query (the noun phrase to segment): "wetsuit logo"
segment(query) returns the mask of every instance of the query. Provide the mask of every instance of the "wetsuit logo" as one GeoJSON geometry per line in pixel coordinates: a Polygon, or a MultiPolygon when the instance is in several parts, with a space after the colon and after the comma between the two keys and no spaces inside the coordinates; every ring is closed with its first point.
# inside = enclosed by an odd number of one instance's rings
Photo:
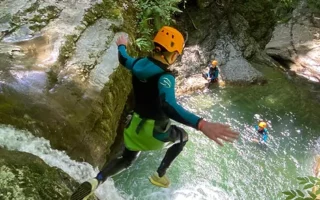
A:
{"type": "Polygon", "coordinates": [[[164,78],[160,83],[162,85],[167,88],[171,88],[171,83],[169,79],[168,78],[164,78]]]}

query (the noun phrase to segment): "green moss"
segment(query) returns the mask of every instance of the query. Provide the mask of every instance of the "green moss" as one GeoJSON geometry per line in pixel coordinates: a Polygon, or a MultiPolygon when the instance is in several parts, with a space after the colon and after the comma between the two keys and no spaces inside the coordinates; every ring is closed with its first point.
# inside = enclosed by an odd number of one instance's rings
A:
{"type": "Polygon", "coordinates": [[[0,112],[3,112],[7,114],[14,114],[14,106],[11,104],[7,102],[0,104],[0,112]]]}
{"type": "MultiPolygon", "coordinates": [[[[116,135],[117,126],[118,128],[120,118],[127,101],[127,98],[132,88],[132,85],[128,83],[130,83],[130,73],[125,69],[123,67],[119,67],[109,76],[109,80],[101,93],[105,94],[103,102],[104,102],[103,109],[104,107],[103,114],[103,118],[102,118],[96,122],[96,125],[91,132],[95,132],[97,134],[105,134],[101,136],[106,139],[106,141],[111,139],[112,142],[116,135]],[[109,131],[106,131],[105,123],[107,124],[109,131]],[[114,101],[118,101],[115,103],[114,101]]],[[[110,147],[111,143],[109,146],[110,147]]]]}
{"type": "Polygon", "coordinates": [[[47,87],[50,88],[54,87],[54,86],[58,81],[58,77],[56,72],[55,72],[58,67],[55,65],[51,67],[50,71],[47,72],[47,80],[48,82],[47,87]]]}
{"type": "MultiPolygon", "coordinates": [[[[114,19],[118,19],[121,14],[120,11],[114,2],[115,1],[107,0],[103,0],[102,3],[96,4],[87,10],[82,20],[82,22],[83,26],[76,26],[78,27],[74,28],[80,32],[78,35],[72,34],[74,35],[68,35],[66,36],[66,40],[63,46],[61,47],[59,56],[58,61],[59,61],[59,65],[64,65],[66,60],[70,58],[73,54],[75,49],[77,40],[78,40],[83,32],[86,28],[87,27],[95,23],[98,19],[103,18],[114,19]]],[[[111,39],[108,39],[109,43],[111,42],[111,39]]]]}
{"type": "Polygon", "coordinates": [[[114,19],[118,19],[121,15],[121,11],[118,9],[117,4],[110,0],[103,0],[102,3],[96,4],[89,9],[87,11],[83,19],[83,23],[87,26],[91,25],[96,22],[97,19],[103,18],[114,19]]]}
{"type": "Polygon", "coordinates": [[[252,0],[240,0],[236,1],[230,5],[232,7],[228,11],[228,13],[238,12],[240,14],[248,21],[249,25],[248,33],[252,36],[263,46],[268,42],[272,34],[273,27],[278,23],[286,22],[286,21],[290,20],[292,16],[292,12],[296,6],[299,0],[272,0],[268,1],[252,0]]]}
{"type": "Polygon", "coordinates": [[[316,13],[320,13],[320,1],[318,0],[307,0],[309,8],[314,12],[316,13]]]}
{"type": "Polygon", "coordinates": [[[12,16],[10,23],[12,26],[19,25],[21,21],[19,16],[17,15],[13,15],[15,16],[12,16]]]}
{"type": "MultiPolygon", "coordinates": [[[[255,36],[255,32],[261,31],[260,30],[261,26],[265,27],[268,29],[273,27],[276,22],[276,17],[272,11],[274,8],[274,4],[270,1],[248,0],[250,1],[244,1],[236,2],[236,5],[233,5],[236,11],[240,13],[249,23],[249,27],[250,27],[248,31],[254,34],[255,36]]],[[[264,35],[259,33],[260,37],[264,35]]],[[[256,39],[262,39],[257,37],[256,37],[256,39]]]]}
{"type": "Polygon", "coordinates": [[[69,176],[59,169],[48,166],[39,158],[33,155],[26,153],[14,151],[10,151],[0,148],[0,198],[5,197],[11,199],[33,199],[37,200],[44,199],[64,199],[68,200],[71,193],[78,184],[69,176]]]}
{"type": "Polygon", "coordinates": [[[32,30],[36,30],[37,31],[44,27],[46,25],[53,19],[57,18],[58,17],[61,10],[54,6],[48,6],[44,8],[40,9],[39,8],[40,5],[39,2],[35,2],[37,3],[32,4],[29,8],[23,11],[18,12],[16,15],[12,16],[11,21],[11,25],[16,26],[20,26],[26,24],[31,24],[30,27],[32,30]],[[31,18],[28,16],[32,16],[31,18]]]}
{"type": "Polygon", "coordinates": [[[137,28],[138,30],[138,24],[137,15],[139,12],[139,5],[134,1],[118,0],[118,5],[120,8],[123,4],[127,4],[128,6],[126,10],[122,10],[123,14],[122,14],[124,22],[125,23],[121,26],[111,25],[113,32],[125,32],[129,35],[130,41],[133,41],[132,45],[128,45],[128,52],[133,56],[139,56],[140,50],[136,44],[135,40],[138,38],[138,33],[137,28]]]}
{"type": "Polygon", "coordinates": [[[54,6],[48,6],[44,8],[39,9],[40,4],[38,3],[40,2],[35,2],[37,3],[32,4],[29,8],[23,11],[18,12],[17,14],[11,17],[10,23],[12,27],[12,32],[20,26],[27,24],[31,30],[35,31],[39,31],[40,30],[45,26],[52,20],[58,17],[61,11],[61,10],[54,6]]]}
{"type": "Polygon", "coordinates": [[[47,7],[37,10],[37,14],[34,15],[33,18],[32,18],[28,21],[35,24],[31,26],[30,25],[30,29],[35,31],[39,31],[40,30],[45,26],[52,20],[58,17],[61,11],[61,10],[54,6],[47,6],[47,7]]]}
{"type": "Polygon", "coordinates": [[[32,12],[36,11],[39,7],[40,5],[38,1],[37,1],[33,4],[22,13],[23,14],[31,13],[32,12]]]}
{"type": "Polygon", "coordinates": [[[64,38],[66,38],[64,45],[61,47],[59,56],[58,61],[63,65],[65,63],[66,59],[70,58],[76,48],[76,41],[79,39],[80,35],[76,35],[74,34],[72,35],[68,35],[64,38]]]}

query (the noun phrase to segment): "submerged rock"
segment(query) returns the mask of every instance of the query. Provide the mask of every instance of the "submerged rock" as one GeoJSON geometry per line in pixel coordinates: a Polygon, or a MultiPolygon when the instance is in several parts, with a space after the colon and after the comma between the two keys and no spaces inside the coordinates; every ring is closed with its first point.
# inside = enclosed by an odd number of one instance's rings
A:
{"type": "Polygon", "coordinates": [[[0,199],[6,200],[13,199],[54,200],[56,199],[67,200],[78,185],[78,183],[60,169],[48,166],[43,160],[31,154],[17,151],[11,151],[1,148],[0,149],[0,199]]]}

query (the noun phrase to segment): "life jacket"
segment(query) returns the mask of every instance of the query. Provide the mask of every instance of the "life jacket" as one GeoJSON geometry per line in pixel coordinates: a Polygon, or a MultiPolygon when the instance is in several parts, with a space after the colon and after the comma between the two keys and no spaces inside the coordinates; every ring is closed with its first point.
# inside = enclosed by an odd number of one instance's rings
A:
{"type": "MultiPolygon", "coordinates": [[[[160,77],[164,74],[173,74],[167,70],[166,65],[152,58],[147,58],[158,66],[162,68],[165,72],[155,75],[145,80],[139,80],[133,73],[132,80],[134,95],[135,104],[134,111],[142,118],[157,120],[167,120],[168,118],[162,109],[162,101],[160,96],[159,98],[158,82],[160,77]]],[[[140,59],[138,59],[133,63],[133,65],[140,59]]]]}
{"type": "Polygon", "coordinates": [[[212,68],[210,66],[209,73],[210,77],[212,77],[218,69],[216,68],[218,67],[212,68]]]}
{"type": "Polygon", "coordinates": [[[265,129],[261,129],[263,130],[258,130],[258,133],[263,134],[261,135],[265,134],[266,134],[266,133],[265,129]]]}
{"type": "MultiPolygon", "coordinates": [[[[162,103],[161,97],[159,97],[158,81],[161,75],[171,72],[165,71],[165,72],[155,75],[145,80],[139,80],[133,73],[132,80],[133,88],[135,99],[134,97],[135,102],[134,111],[132,118],[128,127],[124,131],[124,142],[127,149],[134,151],[138,151],[155,150],[160,149],[164,147],[165,143],[155,138],[153,134],[156,125],[156,121],[162,122],[166,122],[167,125],[170,125],[168,116],[164,112],[161,107],[162,103]]],[[[152,58],[147,58],[163,69],[166,70],[166,66],[160,62],[155,60],[152,58]]],[[[133,64],[134,68],[135,63],[140,59],[137,59],[133,64]]]]}

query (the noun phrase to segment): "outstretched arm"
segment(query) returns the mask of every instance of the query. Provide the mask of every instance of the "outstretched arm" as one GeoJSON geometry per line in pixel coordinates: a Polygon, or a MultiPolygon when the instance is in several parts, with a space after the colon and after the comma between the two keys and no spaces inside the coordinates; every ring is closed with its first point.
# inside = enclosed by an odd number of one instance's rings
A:
{"type": "Polygon", "coordinates": [[[169,117],[179,122],[192,127],[200,131],[210,139],[215,141],[219,145],[223,146],[222,142],[219,140],[223,140],[227,142],[231,142],[238,138],[239,133],[235,132],[231,130],[229,125],[226,125],[218,123],[214,123],[208,122],[191,113],[184,109],[179,105],[177,103],[175,99],[175,93],[174,89],[175,85],[175,78],[171,75],[167,74],[160,77],[158,84],[159,92],[162,99],[162,105],[164,110],[169,117]]]}
{"type": "Polygon", "coordinates": [[[170,74],[166,74],[161,76],[158,82],[159,94],[162,101],[162,107],[165,113],[172,119],[176,121],[191,127],[198,129],[198,124],[201,118],[186,110],[180,105],[176,102],[175,95],[175,78],[170,74]]]}

